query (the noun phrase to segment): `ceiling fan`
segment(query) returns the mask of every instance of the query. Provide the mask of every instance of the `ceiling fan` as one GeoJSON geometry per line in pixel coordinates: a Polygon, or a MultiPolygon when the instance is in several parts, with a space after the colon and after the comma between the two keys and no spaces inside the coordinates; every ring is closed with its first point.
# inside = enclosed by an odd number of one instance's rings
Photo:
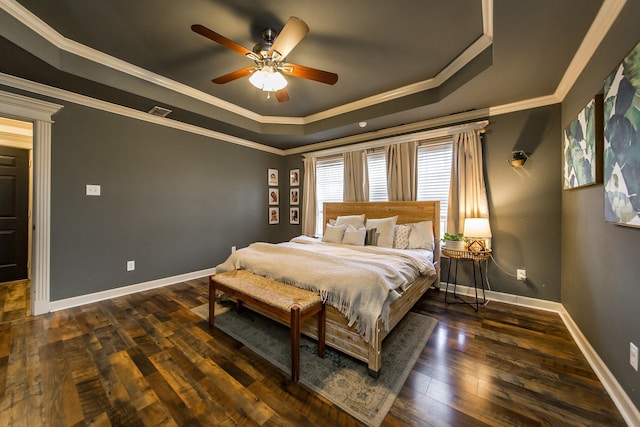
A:
{"type": "Polygon", "coordinates": [[[315,81],[331,85],[335,84],[339,78],[337,74],[305,66],[284,62],[285,58],[306,35],[309,31],[309,27],[302,19],[291,16],[279,34],[271,29],[267,29],[262,32],[262,42],[257,44],[250,50],[227,38],[199,24],[192,25],[191,30],[253,60],[255,64],[232,72],[213,79],[212,83],[223,84],[250,75],[250,82],[258,88],[268,92],[274,92],[278,102],[287,102],[290,98],[286,89],[287,81],[281,74],[315,81]]]}

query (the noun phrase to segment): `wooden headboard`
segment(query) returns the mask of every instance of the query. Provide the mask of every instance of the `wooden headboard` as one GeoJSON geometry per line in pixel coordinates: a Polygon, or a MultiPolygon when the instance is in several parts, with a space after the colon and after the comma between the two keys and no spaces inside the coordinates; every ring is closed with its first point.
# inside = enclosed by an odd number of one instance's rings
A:
{"type": "Polygon", "coordinates": [[[435,244],[434,257],[434,261],[437,261],[436,267],[439,274],[440,246],[440,201],[400,201],[396,202],[353,202],[331,203],[324,203],[324,225],[331,219],[335,219],[339,216],[365,214],[366,218],[383,218],[398,215],[397,223],[400,224],[418,222],[428,220],[432,221],[435,244]]]}

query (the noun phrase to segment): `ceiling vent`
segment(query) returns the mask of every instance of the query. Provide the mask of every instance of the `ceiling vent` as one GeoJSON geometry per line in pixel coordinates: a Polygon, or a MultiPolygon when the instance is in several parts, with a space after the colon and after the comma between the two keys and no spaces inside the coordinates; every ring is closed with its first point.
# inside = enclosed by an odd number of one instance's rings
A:
{"type": "Polygon", "coordinates": [[[154,115],[154,116],[165,117],[172,112],[172,110],[158,106],[155,106],[149,110],[148,113],[154,115]]]}

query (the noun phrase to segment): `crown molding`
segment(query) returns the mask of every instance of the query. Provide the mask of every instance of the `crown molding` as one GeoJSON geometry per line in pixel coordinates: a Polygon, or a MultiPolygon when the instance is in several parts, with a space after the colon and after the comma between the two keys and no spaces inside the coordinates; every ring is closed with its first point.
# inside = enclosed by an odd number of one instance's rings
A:
{"type": "Polygon", "coordinates": [[[65,37],[59,33],[15,0],[0,0],[0,7],[24,25],[59,49],[86,59],[93,62],[130,75],[165,88],[188,96],[211,105],[239,115],[255,121],[261,122],[261,116],[251,111],[178,82],[129,63],[65,37]]]}
{"type": "Polygon", "coordinates": [[[435,88],[440,86],[459,71],[492,44],[492,39],[483,34],[477,40],[433,78],[401,87],[379,94],[346,104],[305,117],[305,123],[309,123],[330,118],[335,116],[364,108],[424,91],[435,88]]]}
{"type": "Polygon", "coordinates": [[[483,131],[489,123],[487,119],[479,122],[459,124],[445,127],[433,128],[419,132],[391,136],[387,138],[372,140],[358,144],[346,146],[339,146],[324,150],[311,152],[304,155],[304,157],[321,157],[339,154],[357,150],[367,150],[384,146],[416,141],[432,140],[449,136],[458,133],[475,130],[483,131]]]}
{"type": "Polygon", "coordinates": [[[0,7],[24,25],[59,49],[112,69],[154,84],[177,93],[182,94],[262,124],[303,125],[330,118],[344,113],[378,104],[440,86],[462,68],[492,44],[493,24],[493,0],[481,0],[483,23],[483,34],[470,46],[460,54],[446,67],[434,77],[429,79],[379,94],[354,102],[303,117],[264,116],[155,73],[129,63],[69,39],[59,33],[15,0],[0,0],[0,7]]]}
{"type": "Polygon", "coordinates": [[[379,140],[405,134],[409,134],[414,135],[418,132],[431,130],[445,126],[449,126],[475,120],[484,119],[488,117],[488,110],[483,109],[466,112],[407,124],[359,134],[294,148],[285,150],[284,155],[302,154],[327,150],[334,148],[353,144],[379,140]]]}
{"type": "Polygon", "coordinates": [[[561,103],[563,99],[554,94],[545,96],[524,100],[492,107],[489,108],[489,116],[494,116],[531,109],[543,107],[550,105],[561,103]]]}
{"type": "Polygon", "coordinates": [[[49,102],[37,100],[20,95],[4,91],[0,91],[0,99],[2,102],[2,114],[8,117],[19,118],[29,117],[29,118],[45,122],[51,122],[51,115],[60,110],[63,106],[49,102]]]}
{"type": "Polygon", "coordinates": [[[628,0],[604,0],[600,9],[572,60],[569,65],[554,94],[563,101],[569,91],[585,68],[606,35],[609,31],[628,0]]]}
{"type": "MultiPolygon", "coordinates": [[[[159,117],[148,113],[67,91],[2,73],[0,73],[0,85],[3,85],[69,102],[139,120],[157,124],[191,133],[196,134],[246,147],[279,155],[283,155],[283,150],[278,149],[241,138],[163,117],[159,117]]],[[[61,109],[63,107],[58,105],[40,101],[44,106],[53,105],[61,109]]],[[[7,93],[7,98],[21,96],[7,93]]],[[[13,114],[18,118],[22,114],[13,114]]]]}
{"type": "MultiPolygon", "coordinates": [[[[626,3],[626,0],[605,0],[603,4],[558,86],[553,94],[453,115],[436,118],[366,133],[339,138],[305,146],[283,150],[264,145],[256,142],[164,118],[158,117],[136,110],[48,86],[5,74],[0,73],[0,84],[102,110],[125,116],[158,124],[196,134],[282,156],[306,153],[339,146],[385,138],[404,133],[416,132],[448,125],[561,103],[608,32],[626,3]]],[[[482,0],[485,31],[492,26],[492,10],[493,0],[482,0]]],[[[472,56],[473,52],[485,46],[488,41],[486,34],[468,49],[467,55],[472,56]]],[[[63,107],[42,101],[42,117],[50,117],[50,105],[55,105],[58,109],[63,107]]],[[[303,119],[297,119],[294,124],[301,124],[320,119],[321,112],[303,119]]],[[[262,117],[265,123],[283,123],[279,117],[262,117]]],[[[34,18],[37,24],[45,24],[28,12],[24,22],[34,18]]],[[[16,3],[11,0],[0,0],[0,6],[6,10],[6,4],[16,3]]],[[[385,100],[392,99],[394,91],[386,92],[385,100]]],[[[19,95],[9,94],[7,95],[19,100],[19,95]]],[[[413,88],[426,82],[409,85],[413,88]]],[[[28,104],[33,108],[33,99],[28,104]]],[[[23,114],[18,113],[12,115],[19,117],[23,114]]],[[[331,110],[337,114],[337,109],[331,110]]]]}

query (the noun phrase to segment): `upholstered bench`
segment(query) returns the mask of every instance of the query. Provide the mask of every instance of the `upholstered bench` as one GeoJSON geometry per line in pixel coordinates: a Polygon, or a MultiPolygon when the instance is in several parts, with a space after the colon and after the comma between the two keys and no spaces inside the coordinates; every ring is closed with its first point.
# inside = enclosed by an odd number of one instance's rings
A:
{"type": "Polygon", "coordinates": [[[293,383],[299,380],[300,360],[300,322],[318,313],[318,355],[323,358],[325,347],[325,307],[319,294],[315,292],[298,288],[259,276],[243,270],[236,270],[209,276],[209,325],[213,327],[215,316],[215,295],[217,290],[225,293],[237,301],[237,309],[239,310],[243,303],[258,310],[271,317],[282,322],[290,327],[291,351],[291,374],[293,383]]]}

